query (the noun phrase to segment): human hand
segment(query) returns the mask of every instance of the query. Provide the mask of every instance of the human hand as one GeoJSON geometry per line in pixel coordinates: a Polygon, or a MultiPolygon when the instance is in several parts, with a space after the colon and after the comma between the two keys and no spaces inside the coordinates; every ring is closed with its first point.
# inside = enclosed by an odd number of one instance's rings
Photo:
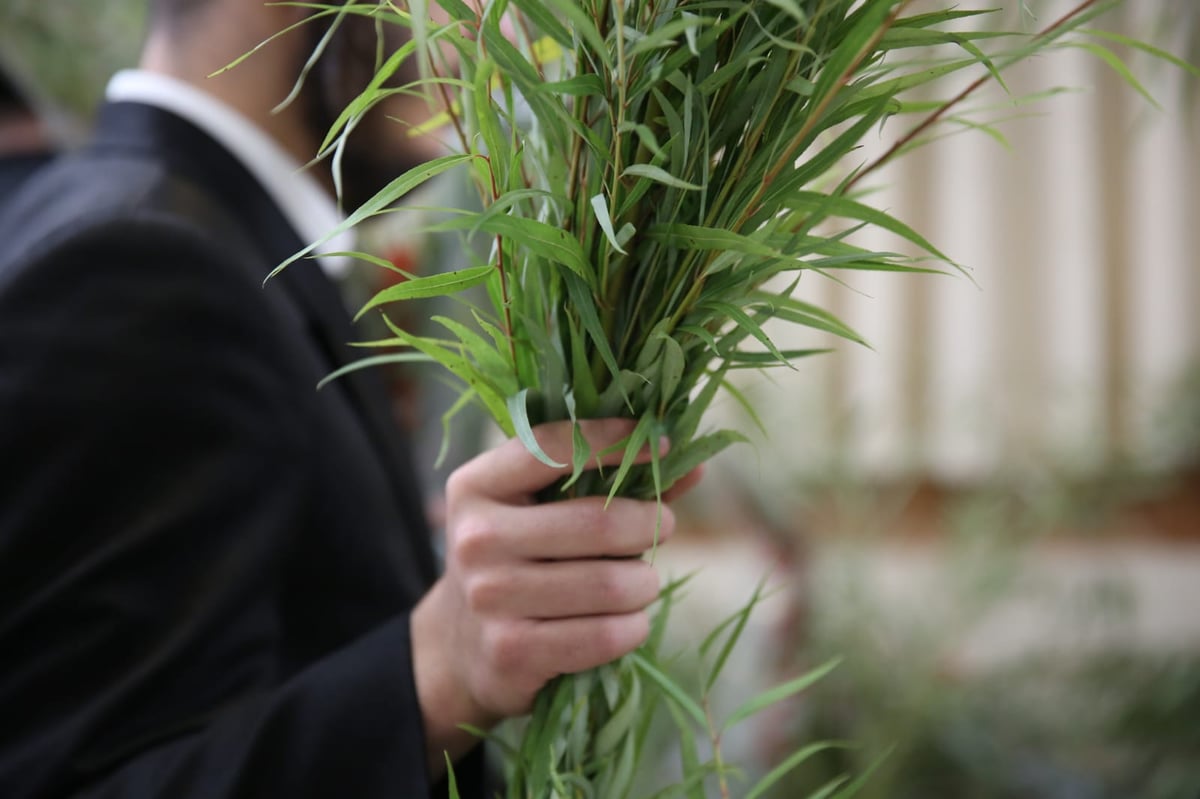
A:
{"type": "MultiPolygon", "coordinates": [[[[449,477],[446,495],[447,564],[445,573],[412,613],[412,632],[415,681],[425,723],[431,768],[440,769],[443,750],[456,756],[474,741],[456,726],[462,722],[486,728],[503,718],[528,712],[539,689],[556,675],[581,671],[615,660],[639,646],[649,633],[646,609],[657,597],[660,582],[653,567],[638,557],[653,546],[658,510],[654,502],[615,498],[605,510],[605,497],[589,497],[538,504],[536,494],[570,472],[567,468],[552,468],[534,458],[518,440],[511,440],[463,465],[449,477]]],[[[635,422],[615,419],[582,422],[580,426],[594,453],[608,449],[632,433],[635,422]]],[[[566,422],[541,425],[533,431],[541,447],[555,461],[571,463],[572,424],[566,422]]],[[[659,541],[669,538],[675,526],[671,509],[663,507],[659,541]]],[[[668,496],[677,496],[698,481],[699,471],[681,480],[668,496]]],[[[597,459],[604,466],[618,465],[624,453],[618,451],[597,459]]],[[[639,456],[639,463],[651,460],[648,447],[639,456]]]]}

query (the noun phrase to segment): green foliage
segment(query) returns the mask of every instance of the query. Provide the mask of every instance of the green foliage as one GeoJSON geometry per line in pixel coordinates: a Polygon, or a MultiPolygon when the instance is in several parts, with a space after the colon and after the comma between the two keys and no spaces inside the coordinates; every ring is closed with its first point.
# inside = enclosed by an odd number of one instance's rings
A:
{"type": "Polygon", "coordinates": [[[0,65],[14,73],[23,87],[29,90],[43,110],[51,114],[66,113],[75,122],[89,118],[102,96],[104,83],[115,69],[133,66],[137,61],[137,51],[144,34],[145,0],[104,0],[102,14],[94,0],[5,0],[0,6],[0,65]]]}
{"type": "MultiPolygon", "coordinates": [[[[304,4],[336,22],[353,13],[412,27],[414,42],[387,56],[372,84],[351,103],[330,132],[320,155],[333,158],[362,115],[397,89],[387,84],[407,57],[422,61],[423,89],[440,104],[464,151],[404,174],[347,220],[343,228],[392,211],[392,203],[439,171],[465,168],[481,193],[482,210],[457,213],[436,228],[491,239],[488,263],[445,276],[422,278],[371,300],[365,311],[408,297],[449,295],[481,282],[491,303],[445,325],[448,338],[422,337],[397,329],[378,345],[415,350],[446,367],[507,434],[519,436],[543,461],[530,430],[540,422],[621,415],[638,421],[621,467],[604,474],[582,471],[586,458],[576,453],[574,473],[546,497],[608,494],[654,499],[697,464],[740,438],[734,431],[701,431],[701,416],[735,369],[785,367],[820,350],[780,350],[766,323],[790,324],[860,343],[861,337],[832,314],[791,297],[798,281],[854,269],[925,273],[955,266],[933,244],[902,221],[866,204],[859,184],[879,167],[916,147],[970,93],[1020,60],[1060,46],[1086,46],[1108,60],[1109,52],[1081,39],[1080,28],[1119,0],[1088,0],[1039,34],[972,30],[968,24],[977,13],[947,8],[916,14],[912,0],[494,0],[477,4],[440,0],[436,19],[427,0],[413,0],[404,8],[388,3],[304,4]],[[854,244],[864,227],[884,230],[924,252],[921,260],[854,244]],[[909,128],[883,156],[868,163],[858,151],[867,135],[897,121],[909,128]],[[672,446],[661,460],[634,467],[634,453],[664,434],[672,446]],[[947,78],[977,75],[967,89],[951,94],[947,78]]],[[[656,666],[654,646],[592,673],[560,679],[544,691],[513,760],[509,797],[624,796],[638,763],[643,718],[663,705],[678,723],[686,772],[674,795],[701,796],[710,778],[727,797],[731,770],[721,762],[718,729],[703,701],[737,640],[754,601],[711,639],[716,657],[698,702],[656,666]],[[697,730],[709,735],[713,757],[704,762],[692,747],[697,730]]],[[[801,679],[735,713],[735,721],[809,684],[801,679]]],[[[830,783],[819,795],[848,795],[859,780],[830,783]]]]}
{"type": "MultiPolygon", "coordinates": [[[[1062,578],[1064,569],[1044,569],[1049,549],[1059,558],[1063,541],[1049,535],[1053,524],[1041,499],[1007,487],[961,498],[930,526],[946,526],[946,538],[891,548],[885,544],[898,525],[895,497],[852,486],[842,487],[857,500],[828,524],[838,529],[839,541],[823,543],[808,574],[806,637],[795,659],[805,664],[837,652],[844,664],[804,695],[803,711],[792,714],[789,733],[796,747],[827,738],[855,740],[857,747],[822,749],[777,782],[769,796],[784,799],[805,795],[841,774],[866,768],[880,750],[890,753],[859,795],[867,799],[915,799],[932,796],[978,797],[982,799],[1185,799],[1200,791],[1200,726],[1200,655],[1185,635],[1174,642],[1136,640],[1137,585],[1104,568],[1083,582],[1062,578]],[[1032,610],[1038,634],[992,625],[1016,608],[1032,610]],[[896,590],[895,576],[907,561],[913,592],[896,590]],[[984,630],[1011,640],[1007,644],[980,637],[984,630]],[[880,579],[879,564],[886,562],[890,579],[880,579]],[[994,655],[969,654],[981,644],[994,655]]],[[[1088,545],[1076,539],[1070,550],[1087,558],[1088,545]]]]}

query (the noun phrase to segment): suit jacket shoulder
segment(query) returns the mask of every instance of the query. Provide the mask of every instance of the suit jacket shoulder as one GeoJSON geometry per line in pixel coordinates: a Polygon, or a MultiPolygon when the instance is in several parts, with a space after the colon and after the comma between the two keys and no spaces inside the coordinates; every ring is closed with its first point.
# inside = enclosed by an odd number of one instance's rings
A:
{"type": "Polygon", "coordinates": [[[342,361],[349,328],[339,302],[313,264],[287,271],[278,285],[260,286],[267,271],[300,245],[293,232],[235,161],[187,124],[154,109],[128,105],[108,108],[95,147],[46,170],[6,217],[0,242],[0,482],[0,647],[7,663],[0,681],[0,796],[298,797],[419,795],[426,786],[423,735],[411,675],[407,614],[433,576],[432,558],[401,442],[389,438],[385,401],[369,382],[340,382],[318,393],[314,383],[342,361]]]}

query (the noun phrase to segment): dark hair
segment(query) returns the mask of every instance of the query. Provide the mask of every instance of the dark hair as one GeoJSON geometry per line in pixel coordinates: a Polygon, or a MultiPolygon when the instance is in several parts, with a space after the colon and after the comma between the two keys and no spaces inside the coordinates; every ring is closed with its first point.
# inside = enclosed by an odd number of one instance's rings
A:
{"type": "Polygon", "coordinates": [[[210,4],[212,0],[148,0],[149,21],[151,25],[164,24],[170,26],[178,25],[195,12],[210,4]]]}
{"type": "Polygon", "coordinates": [[[15,81],[4,68],[0,66],[0,112],[18,112],[30,110],[29,102],[15,81]]]}

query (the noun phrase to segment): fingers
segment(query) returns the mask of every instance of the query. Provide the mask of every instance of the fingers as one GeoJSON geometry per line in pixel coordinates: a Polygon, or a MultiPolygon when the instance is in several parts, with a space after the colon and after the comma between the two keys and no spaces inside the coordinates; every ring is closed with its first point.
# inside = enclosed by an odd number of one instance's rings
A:
{"type": "MultiPolygon", "coordinates": [[[[551,467],[531,455],[520,441],[512,440],[475,458],[452,474],[446,486],[447,571],[419,606],[421,623],[412,629],[445,656],[423,659],[423,704],[436,717],[470,714],[458,720],[485,719],[525,712],[543,683],[560,674],[582,671],[616,659],[635,649],[649,635],[647,608],[658,596],[659,580],[653,567],[638,556],[671,536],[676,523],[671,509],[654,502],[622,498],[586,497],[537,504],[535,494],[571,472],[571,466],[551,467]]],[[[631,420],[608,419],[581,422],[579,429],[594,453],[591,466],[616,466],[624,458],[624,444],[637,425],[631,420]]],[[[575,430],[570,421],[537,426],[533,434],[549,458],[565,464],[571,463],[575,430]]],[[[701,476],[699,468],[684,477],[663,497],[669,500],[693,488],[701,476]]],[[[650,450],[646,446],[635,462],[650,462],[650,450]]]]}
{"type": "Polygon", "coordinates": [[[674,515],[669,508],[663,507],[659,525],[659,511],[655,503],[616,498],[606,507],[606,499],[599,497],[590,497],[531,506],[511,506],[489,502],[473,508],[470,518],[462,520],[451,530],[456,559],[468,566],[477,567],[496,563],[503,559],[521,559],[535,561],[623,557],[639,556],[655,544],[656,524],[658,528],[658,544],[669,539],[675,527],[674,515]]]}
{"type": "Polygon", "coordinates": [[[656,600],[659,590],[659,579],[653,567],[641,559],[569,561],[542,564],[516,564],[510,567],[482,572],[465,581],[465,593],[467,604],[471,611],[481,616],[541,620],[628,614],[642,610],[656,600]]]}
{"type": "MultiPolygon", "coordinates": [[[[493,627],[490,631],[482,655],[493,673],[504,675],[538,675],[535,688],[559,674],[580,672],[613,661],[633,651],[648,638],[650,627],[649,617],[644,611],[606,616],[578,617],[493,627]]],[[[531,695],[522,705],[533,700],[531,695]]],[[[519,713],[528,708],[518,708],[519,713]]]]}
{"type": "MultiPolygon", "coordinates": [[[[533,431],[540,447],[551,460],[565,465],[557,468],[547,465],[533,456],[518,439],[512,439],[499,446],[480,455],[454,472],[448,482],[447,491],[465,494],[477,494],[505,500],[528,497],[571,472],[573,445],[573,422],[565,421],[540,425],[533,431]]],[[[624,453],[619,444],[633,432],[636,422],[623,419],[581,420],[579,429],[593,452],[592,466],[614,466],[621,463],[624,453]]],[[[646,463],[650,461],[650,448],[645,446],[635,462],[646,463]]],[[[666,441],[660,443],[660,453],[666,451],[666,441]]]]}

